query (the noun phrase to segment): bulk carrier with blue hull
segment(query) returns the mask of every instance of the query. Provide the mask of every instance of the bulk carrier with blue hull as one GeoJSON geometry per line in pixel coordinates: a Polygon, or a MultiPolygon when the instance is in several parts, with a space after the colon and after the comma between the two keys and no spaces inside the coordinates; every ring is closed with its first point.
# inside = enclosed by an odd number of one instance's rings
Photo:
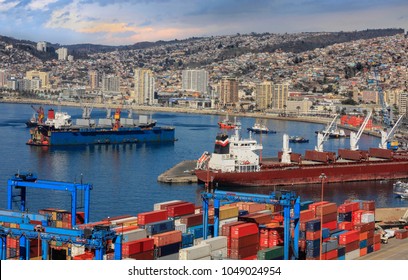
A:
{"type": "Polygon", "coordinates": [[[27,145],[42,146],[83,145],[108,144],[120,144],[146,142],[168,142],[175,141],[175,127],[157,127],[155,121],[147,120],[147,116],[139,116],[139,120],[135,120],[131,118],[120,118],[120,109],[117,109],[113,118],[107,118],[96,120],[90,119],[89,116],[76,120],[76,125],[72,125],[71,116],[66,113],[58,112],[55,113],[51,108],[48,113],[48,117],[45,123],[30,130],[31,138],[27,141],[27,145]]]}

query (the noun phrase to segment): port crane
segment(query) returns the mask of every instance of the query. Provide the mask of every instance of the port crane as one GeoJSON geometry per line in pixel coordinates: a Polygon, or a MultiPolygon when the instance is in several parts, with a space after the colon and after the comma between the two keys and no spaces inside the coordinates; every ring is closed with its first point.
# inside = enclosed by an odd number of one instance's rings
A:
{"type": "Polygon", "coordinates": [[[330,134],[330,132],[332,128],[335,124],[339,115],[337,113],[331,122],[326,128],[323,135],[321,132],[318,132],[317,139],[317,146],[315,146],[315,150],[321,152],[323,152],[323,145],[325,141],[327,141],[328,138],[330,134]]]}
{"type": "Polygon", "coordinates": [[[358,142],[361,136],[364,131],[365,127],[367,126],[368,122],[371,117],[372,113],[372,111],[368,111],[367,115],[357,133],[353,132],[350,133],[350,148],[352,151],[356,151],[359,150],[358,142]]]}
{"type": "Polygon", "coordinates": [[[227,203],[231,203],[239,201],[246,202],[266,203],[269,204],[279,205],[283,206],[284,228],[284,259],[289,261],[290,246],[292,246],[292,252],[297,260],[299,256],[299,246],[300,212],[301,205],[300,201],[300,197],[296,195],[294,191],[285,191],[273,192],[269,195],[251,194],[239,192],[228,192],[215,190],[213,193],[209,192],[202,192],[203,218],[203,238],[207,239],[208,234],[209,200],[212,199],[214,203],[214,237],[217,237],[219,233],[219,214],[221,201],[227,201],[227,203]],[[293,231],[293,238],[291,235],[291,228],[293,231]]]}
{"type": "Polygon", "coordinates": [[[42,125],[44,118],[45,114],[44,113],[44,109],[40,106],[38,109],[32,105],[31,106],[33,109],[37,114],[38,123],[41,123],[42,125]]]}
{"type": "Polygon", "coordinates": [[[387,145],[390,140],[391,140],[399,126],[400,125],[403,118],[403,115],[400,115],[398,119],[394,125],[388,133],[386,130],[382,130],[381,133],[381,141],[378,148],[387,149],[387,145]]]}

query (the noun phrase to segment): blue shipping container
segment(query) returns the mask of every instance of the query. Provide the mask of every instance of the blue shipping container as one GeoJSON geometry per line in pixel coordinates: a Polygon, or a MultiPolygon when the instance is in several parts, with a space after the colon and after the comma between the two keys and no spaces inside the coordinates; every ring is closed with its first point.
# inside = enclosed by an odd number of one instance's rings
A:
{"type": "Polygon", "coordinates": [[[148,236],[175,230],[175,225],[174,220],[164,220],[166,221],[161,221],[153,223],[147,224],[145,226],[146,231],[148,236]]]}

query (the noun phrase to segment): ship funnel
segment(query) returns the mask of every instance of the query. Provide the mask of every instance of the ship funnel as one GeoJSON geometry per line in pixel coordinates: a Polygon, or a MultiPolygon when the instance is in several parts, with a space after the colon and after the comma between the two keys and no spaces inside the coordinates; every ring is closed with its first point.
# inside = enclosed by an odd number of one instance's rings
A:
{"type": "Polygon", "coordinates": [[[291,163],[290,154],[292,151],[289,147],[289,138],[288,134],[284,134],[283,137],[283,145],[281,162],[284,163],[291,163]]]}

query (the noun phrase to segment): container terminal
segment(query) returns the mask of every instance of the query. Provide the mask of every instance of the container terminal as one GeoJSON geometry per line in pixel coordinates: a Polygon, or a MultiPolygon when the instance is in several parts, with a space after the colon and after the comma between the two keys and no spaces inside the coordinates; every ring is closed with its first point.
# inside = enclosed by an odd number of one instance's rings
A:
{"type": "Polygon", "coordinates": [[[2,260],[118,260],[123,259],[146,260],[218,260],[222,259],[239,260],[344,260],[371,259],[408,259],[408,209],[393,223],[386,223],[393,221],[378,220],[375,214],[381,212],[382,218],[387,216],[388,210],[376,209],[374,201],[356,200],[348,200],[339,205],[328,201],[302,201],[293,191],[282,191],[264,195],[222,191],[202,192],[202,205],[198,206],[190,202],[179,200],[174,200],[155,203],[151,210],[135,215],[125,215],[107,218],[94,222],[90,222],[90,193],[93,188],[92,184],[83,184],[41,180],[31,173],[21,173],[13,176],[7,183],[7,209],[0,210],[0,233],[1,237],[0,256],[2,260]],[[66,191],[71,193],[71,210],[66,210],[51,208],[44,208],[35,213],[26,212],[27,189],[40,189],[66,191]],[[84,211],[79,211],[76,207],[80,197],[84,200],[84,211]],[[16,197],[20,198],[18,211],[11,209],[16,197]]]}

